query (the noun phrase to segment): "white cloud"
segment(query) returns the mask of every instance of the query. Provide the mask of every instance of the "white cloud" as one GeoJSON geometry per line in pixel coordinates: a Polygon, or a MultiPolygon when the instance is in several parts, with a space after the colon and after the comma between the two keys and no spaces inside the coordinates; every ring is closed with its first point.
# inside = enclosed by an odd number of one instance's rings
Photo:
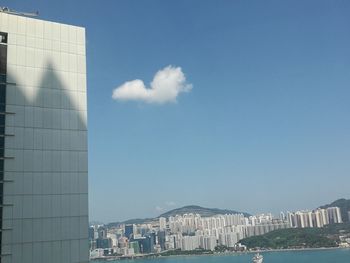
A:
{"type": "Polygon", "coordinates": [[[158,71],[155,75],[152,82],[150,84],[150,88],[146,87],[143,81],[138,79],[126,82],[113,90],[112,98],[116,100],[125,100],[142,101],[147,103],[151,103],[162,104],[170,102],[176,102],[176,99],[179,94],[184,92],[188,92],[192,89],[192,85],[187,83],[185,76],[180,67],[167,66],[163,69],[158,71]]]}

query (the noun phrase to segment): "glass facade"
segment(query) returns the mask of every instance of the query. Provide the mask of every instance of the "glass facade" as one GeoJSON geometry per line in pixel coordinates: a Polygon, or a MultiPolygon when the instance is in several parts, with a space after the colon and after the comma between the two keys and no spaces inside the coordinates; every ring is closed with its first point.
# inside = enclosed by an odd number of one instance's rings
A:
{"type": "Polygon", "coordinates": [[[0,182],[1,210],[1,262],[22,263],[52,263],[88,262],[88,179],[87,156],[87,123],[85,45],[85,32],[84,28],[2,13],[0,13],[0,68],[1,72],[0,87],[0,168],[1,178],[0,182]]]}

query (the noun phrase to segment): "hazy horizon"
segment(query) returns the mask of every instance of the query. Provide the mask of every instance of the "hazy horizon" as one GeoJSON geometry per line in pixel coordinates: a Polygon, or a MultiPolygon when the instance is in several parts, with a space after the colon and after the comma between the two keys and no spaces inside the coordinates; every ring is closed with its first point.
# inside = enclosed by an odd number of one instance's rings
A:
{"type": "Polygon", "coordinates": [[[330,204],[337,200],[342,199],[343,197],[328,202],[320,204],[315,207],[306,207],[290,209],[285,209],[277,211],[263,210],[255,212],[253,212],[246,210],[240,210],[232,208],[218,207],[208,207],[200,205],[195,204],[191,204],[179,206],[173,205],[173,207],[169,206],[167,207],[169,208],[162,208],[162,210],[158,210],[158,214],[153,212],[148,215],[150,216],[144,215],[137,216],[135,217],[125,218],[117,220],[101,221],[103,220],[90,220],[90,222],[97,222],[106,224],[108,223],[123,222],[128,220],[139,219],[156,218],[167,212],[171,211],[172,210],[182,208],[186,206],[199,206],[203,208],[213,209],[230,210],[237,212],[246,213],[253,215],[272,213],[271,214],[276,217],[279,217],[281,212],[293,212],[305,210],[310,210],[308,211],[314,210],[320,207],[321,206],[330,204]]]}

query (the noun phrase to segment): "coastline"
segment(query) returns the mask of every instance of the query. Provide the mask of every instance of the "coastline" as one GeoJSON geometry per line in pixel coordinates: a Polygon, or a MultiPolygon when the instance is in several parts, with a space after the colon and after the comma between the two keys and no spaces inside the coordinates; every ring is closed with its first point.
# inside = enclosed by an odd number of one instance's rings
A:
{"type": "Polygon", "coordinates": [[[195,254],[163,255],[159,254],[149,255],[141,255],[126,257],[117,256],[98,258],[94,259],[90,259],[90,262],[121,260],[133,260],[146,259],[169,258],[187,257],[210,256],[215,256],[236,255],[253,254],[257,253],[282,252],[292,252],[313,251],[336,250],[349,250],[350,248],[338,247],[322,247],[318,248],[299,248],[277,249],[254,250],[245,251],[225,252],[204,253],[202,254],[195,254]]]}
{"type": "Polygon", "coordinates": [[[255,250],[247,251],[247,253],[254,253],[275,252],[281,252],[298,251],[309,251],[326,250],[331,250],[344,249],[348,249],[350,248],[338,247],[320,247],[318,248],[296,248],[278,249],[273,249],[259,250],[255,250]]]}

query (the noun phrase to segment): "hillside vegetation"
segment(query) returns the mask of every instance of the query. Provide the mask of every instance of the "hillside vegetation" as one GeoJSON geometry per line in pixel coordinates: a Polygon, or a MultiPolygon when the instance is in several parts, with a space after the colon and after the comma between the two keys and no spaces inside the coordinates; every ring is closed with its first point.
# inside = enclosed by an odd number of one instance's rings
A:
{"type": "Polygon", "coordinates": [[[339,234],[350,233],[350,224],[336,224],[321,228],[298,228],[282,229],[270,232],[264,235],[251,237],[241,240],[241,243],[245,245],[249,248],[285,249],[288,248],[309,248],[332,247],[336,247],[339,234]]]}

